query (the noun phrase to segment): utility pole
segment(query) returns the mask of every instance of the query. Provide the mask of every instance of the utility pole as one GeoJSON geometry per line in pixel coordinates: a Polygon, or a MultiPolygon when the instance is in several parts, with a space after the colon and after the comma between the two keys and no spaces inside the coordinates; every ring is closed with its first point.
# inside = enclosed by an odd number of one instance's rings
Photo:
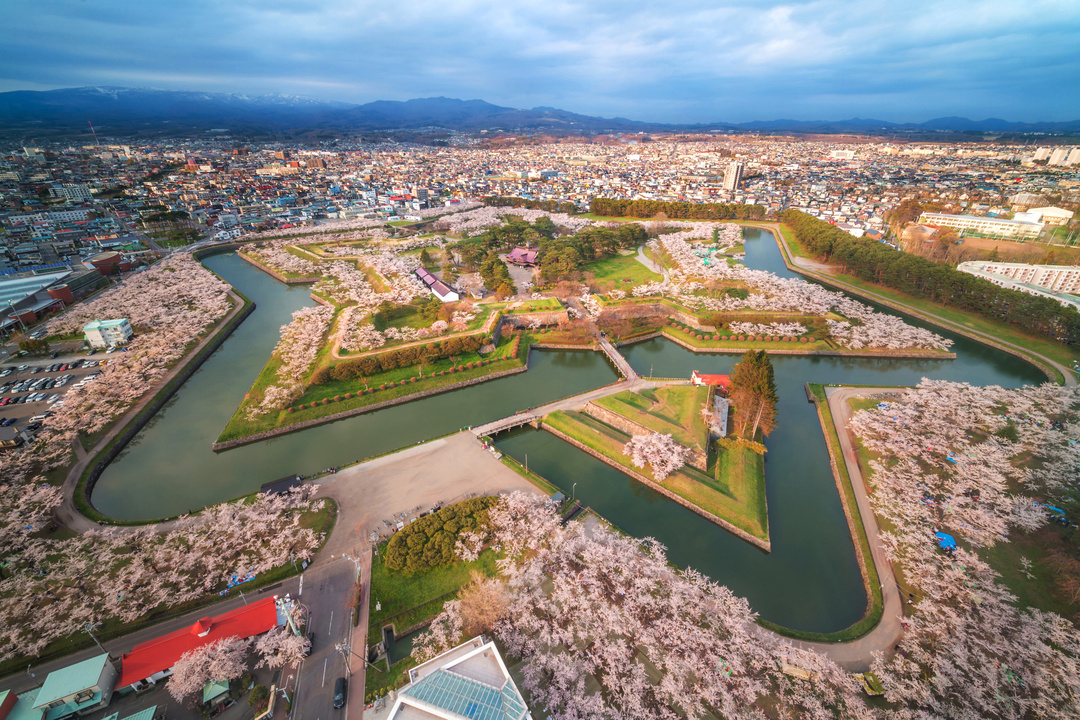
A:
{"type": "Polygon", "coordinates": [[[108,653],[94,635],[92,631],[96,623],[89,623],[87,626],[86,631],[97,645],[102,652],[108,655],[111,661],[111,654],[108,653]]]}

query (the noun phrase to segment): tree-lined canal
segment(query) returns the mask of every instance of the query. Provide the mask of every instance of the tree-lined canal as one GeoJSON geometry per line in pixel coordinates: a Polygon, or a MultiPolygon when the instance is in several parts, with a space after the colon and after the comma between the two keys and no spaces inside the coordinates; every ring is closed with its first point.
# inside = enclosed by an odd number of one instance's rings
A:
{"type": "MultiPolygon", "coordinates": [[[[1010,387],[1045,381],[1044,375],[1022,359],[927,325],[955,342],[956,360],[919,360],[773,356],[779,395],[777,429],[767,441],[766,473],[772,553],[767,555],[613,469],[548,434],[529,430],[510,434],[498,441],[501,448],[542,474],[633,536],[654,536],[667,546],[673,562],[696,568],[750,600],[751,607],[769,620],[802,630],[833,631],[859,619],[866,601],[814,406],[807,404],[802,385],[807,382],[886,385],[916,384],[922,377],[1010,387]]],[[[136,519],[170,515],[250,492],[262,483],[294,472],[307,472],[408,445],[611,382],[616,375],[600,353],[533,351],[528,372],[216,454],[209,447],[263,366],[292,311],[311,304],[307,288],[282,285],[231,254],[208,258],[205,264],[257,303],[258,309],[208,361],[126,451],[104,472],[93,493],[94,506],[115,518],[136,519]]],[[[667,340],[655,339],[621,349],[639,374],[686,378],[692,371],[727,372],[738,356],[719,354],[695,354],[667,340]]],[[[746,228],[747,265],[790,277],[770,232],[746,228]]]]}

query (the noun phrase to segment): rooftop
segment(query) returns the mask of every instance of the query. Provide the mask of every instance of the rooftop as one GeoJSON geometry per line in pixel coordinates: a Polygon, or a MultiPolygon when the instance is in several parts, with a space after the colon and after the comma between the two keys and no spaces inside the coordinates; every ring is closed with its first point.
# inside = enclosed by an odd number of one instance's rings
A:
{"type": "Polygon", "coordinates": [[[108,654],[102,654],[53,672],[49,673],[37,696],[35,707],[42,707],[63,698],[95,686],[99,679],[108,660],[108,654]]]}
{"type": "Polygon", "coordinates": [[[246,638],[266,632],[278,625],[278,615],[274,597],[269,597],[215,617],[202,619],[193,625],[136,646],[122,658],[122,672],[118,687],[123,688],[172,667],[183,654],[224,638],[235,637],[246,638]]]}

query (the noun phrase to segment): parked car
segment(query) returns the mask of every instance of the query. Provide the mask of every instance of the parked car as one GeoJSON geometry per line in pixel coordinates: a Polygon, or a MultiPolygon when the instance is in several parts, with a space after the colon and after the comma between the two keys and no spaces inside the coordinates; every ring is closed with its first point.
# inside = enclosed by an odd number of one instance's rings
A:
{"type": "Polygon", "coordinates": [[[336,680],[333,704],[334,708],[339,709],[343,707],[346,701],[347,683],[346,679],[344,677],[340,677],[336,680]]]}
{"type": "Polygon", "coordinates": [[[0,426],[5,427],[12,425],[16,422],[16,418],[8,418],[0,422],[0,426]]]}

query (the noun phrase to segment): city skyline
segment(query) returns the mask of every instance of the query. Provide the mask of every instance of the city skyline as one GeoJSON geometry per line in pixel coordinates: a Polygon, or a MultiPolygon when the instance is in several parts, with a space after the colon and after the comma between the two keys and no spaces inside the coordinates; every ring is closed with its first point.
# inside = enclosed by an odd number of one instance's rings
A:
{"type": "Polygon", "coordinates": [[[492,10],[476,3],[418,4],[392,12],[361,3],[318,3],[299,8],[283,3],[213,5],[197,2],[182,10],[129,3],[101,6],[64,0],[44,8],[21,2],[7,9],[11,25],[22,30],[4,46],[0,91],[107,85],[213,92],[278,93],[352,103],[436,96],[480,99],[511,108],[552,106],[583,114],[670,123],[742,122],[773,119],[824,120],[869,117],[903,123],[953,115],[979,119],[995,117],[1024,122],[1072,120],[1080,116],[1080,99],[1063,92],[1080,70],[1080,6],[1052,0],[1022,7],[991,1],[970,5],[922,3],[913,7],[839,2],[793,3],[746,7],[688,3],[672,13],[644,4],[555,4],[537,8],[514,2],[492,10]]]}

